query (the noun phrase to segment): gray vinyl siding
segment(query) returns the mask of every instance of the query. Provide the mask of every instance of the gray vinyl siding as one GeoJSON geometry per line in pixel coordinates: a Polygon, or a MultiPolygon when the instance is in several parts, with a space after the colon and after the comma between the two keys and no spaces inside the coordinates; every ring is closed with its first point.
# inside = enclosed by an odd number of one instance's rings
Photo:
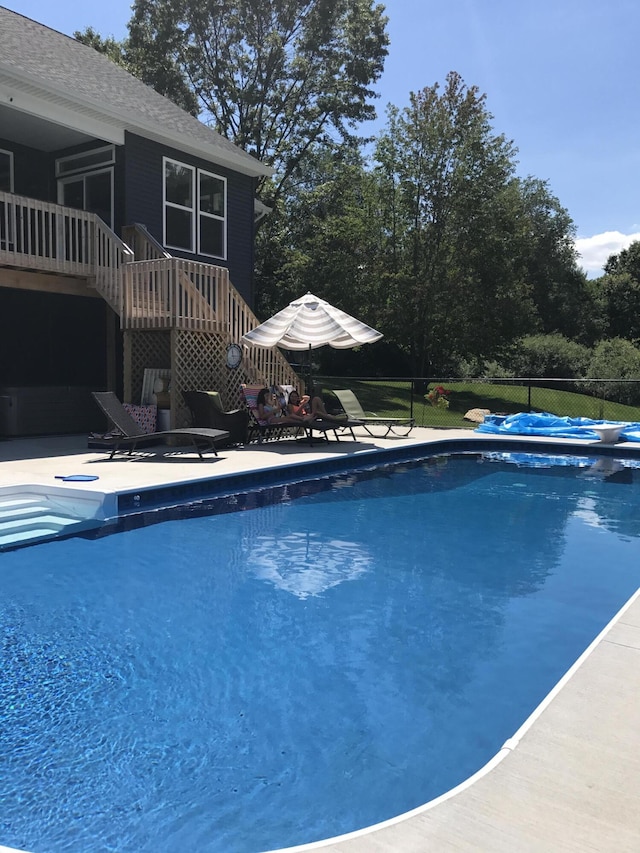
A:
{"type": "Polygon", "coordinates": [[[224,260],[182,252],[172,249],[168,250],[175,256],[194,259],[228,268],[232,284],[250,305],[252,301],[254,218],[255,179],[237,173],[211,162],[194,157],[175,149],[167,148],[128,132],[125,143],[124,168],[125,199],[123,224],[142,223],[161,244],[163,236],[163,157],[167,157],[197,168],[201,168],[225,178],[227,182],[227,258],[224,260]]]}

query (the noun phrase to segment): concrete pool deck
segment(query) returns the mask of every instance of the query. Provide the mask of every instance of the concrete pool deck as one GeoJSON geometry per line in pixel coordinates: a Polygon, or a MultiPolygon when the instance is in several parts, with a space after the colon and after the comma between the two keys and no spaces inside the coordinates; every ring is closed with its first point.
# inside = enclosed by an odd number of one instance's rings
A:
{"type": "MultiPolygon", "coordinates": [[[[635,596],[606,629],[522,729],[511,738],[488,770],[429,806],[375,828],[290,850],[320,849],[343,853],[407,853],[470,851],[498,853],[545,853],[559,851],[637,852],[640,848],[640,703],[640,597],[635,596]]],[[[356,440],[309,445],[291,441],[220,450],[220,455],[202,463],[194,453],[158,456],[155,448],[109,461],[104,452],[87,450],[85,436],[46,437],[0,441],[0,486],[62,484],[55,476],[85,473],[98,475],[98,481],[70,485],[96,491],[121,493],[210,480],[278,468],[293,469],[303,477],[307,462],[320,466],[339,457],[356,464],[371,464],[387,450],[409,447],[455,446],[461,438],[487,450],[496,438],[457,430],[415,429],[409,438],[375,439],[361,432],[356,440]]],[[[547,451],[590,452],[598,442],[507,437],[503,443],[544,445],[547,451]]],[[[632,446],[623,442],[615,446],[622,456],[632,446]]]]}

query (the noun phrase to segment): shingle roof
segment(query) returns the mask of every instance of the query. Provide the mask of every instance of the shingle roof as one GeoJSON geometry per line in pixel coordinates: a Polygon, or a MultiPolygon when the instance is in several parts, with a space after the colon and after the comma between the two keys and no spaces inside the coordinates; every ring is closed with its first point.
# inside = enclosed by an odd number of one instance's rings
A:
{"type": "Polygon", "coordinates": [[[167,143],[179,148],[180,142],[203,150],[205,156],[230,164],[239,171],[251,174],[271,174],[272,170],[153,90],[92,48],[26,17],[0,6],[0,70],[25,82],[36,83],[43,92],[50,92],[81,108],[91,107],[97,114],[143,136],[166,139],[167,143]]]}

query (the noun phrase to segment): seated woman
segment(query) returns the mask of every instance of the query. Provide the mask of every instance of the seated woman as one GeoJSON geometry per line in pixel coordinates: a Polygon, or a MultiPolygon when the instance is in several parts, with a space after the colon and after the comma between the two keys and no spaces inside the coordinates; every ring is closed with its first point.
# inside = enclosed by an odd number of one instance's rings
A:
{"type": "Polygon", "coordinates": [[[308,404],[310,400],[309,395],[303,395],[302,398],[296,388],[294,388],[290,391],[287,406],[287,413],[290,415],[305,417],[308,413],[308,404]]]}
{"type": "Polygon", "coordinates": [[[262,388],[258,394],[257,399],[257,416],[260,422],[267,424],[290,425],[297,425],[306,423],[312,418],[309,416],[305,416],[289,414],[284,414],[274,395],[266,388],[262,388]]]}
{"type": "Polygon", "coordinates": [[[327,412],[322,395],[322,387],[317,385],[313,387],[310,405],[311,411],[311,418],[342,423],[348,420],[348,415],[345,413],[337,415],[332,415],[327,412]]]}

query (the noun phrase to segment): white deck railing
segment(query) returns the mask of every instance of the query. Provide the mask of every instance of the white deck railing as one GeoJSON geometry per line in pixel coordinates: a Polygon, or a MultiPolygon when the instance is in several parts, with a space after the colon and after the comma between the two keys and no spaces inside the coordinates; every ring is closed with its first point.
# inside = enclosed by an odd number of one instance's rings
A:
{"type": "Polygon", "coordinates": [[[0,263],[6,266],[86,278],[89,284],[94,285],[115,311],[120,315],[122,308],[121,267],[134,257],[131,251],[99,217],[92,213],[0,191],[0,263]]]}
{"type": "Polygon", "coordinates": [[[92,234],[94,214],[0,191],[0,257],[4,263],[39,270],[82,276],[91,276],[94,272],[94,256],[92,234]]]}
{"type": "Polygon", "coordinates": [[[171,257],[145,261],[133,261],[124,268],[124,310],[122,316],[122,328],[127,329],[169,329],[173,328],[186,330],[219,331],[223,328],[223,314],[217,309],[221,304],[222,294],[228,287],[228,272],[225,268],[193,262],[171,257]]]}
{"type": "MultiPolygon", "coordinates": [[[[171,257],[129,263],[123,268],[124,284],[124,306],[121,325],[123,329],[172,329],[206,331],[218,334],[227,342],[239,342],[244,334],[258,325],[259,321],[229,280],[227,268],[171,257]]],[[[295,373],[279,350],[253,347],[245,347],[245,367],[252,380],[259,381],[266,377],[273,382],[294,385],[297,381],[295,373]]]]}
{"type": "MultiPolygon", "coordinates": [[[[0,191],[0,265],[86,278],[120,317],[122,329],[172,329],[208,331],[221,335],[226,342],[239,342],[244,334],[257,326],[259,321],[230,282],[227,268],[172,257],[136,225],[124,232],[136,241],[137,251],[145,260],[134,260],[134,252],[99,217],[92,213],[0,191]]],[[[279,351],[246,346],[244,363],[251,380],[290,384],[296,382],[295,374],[279,351]]]]}

